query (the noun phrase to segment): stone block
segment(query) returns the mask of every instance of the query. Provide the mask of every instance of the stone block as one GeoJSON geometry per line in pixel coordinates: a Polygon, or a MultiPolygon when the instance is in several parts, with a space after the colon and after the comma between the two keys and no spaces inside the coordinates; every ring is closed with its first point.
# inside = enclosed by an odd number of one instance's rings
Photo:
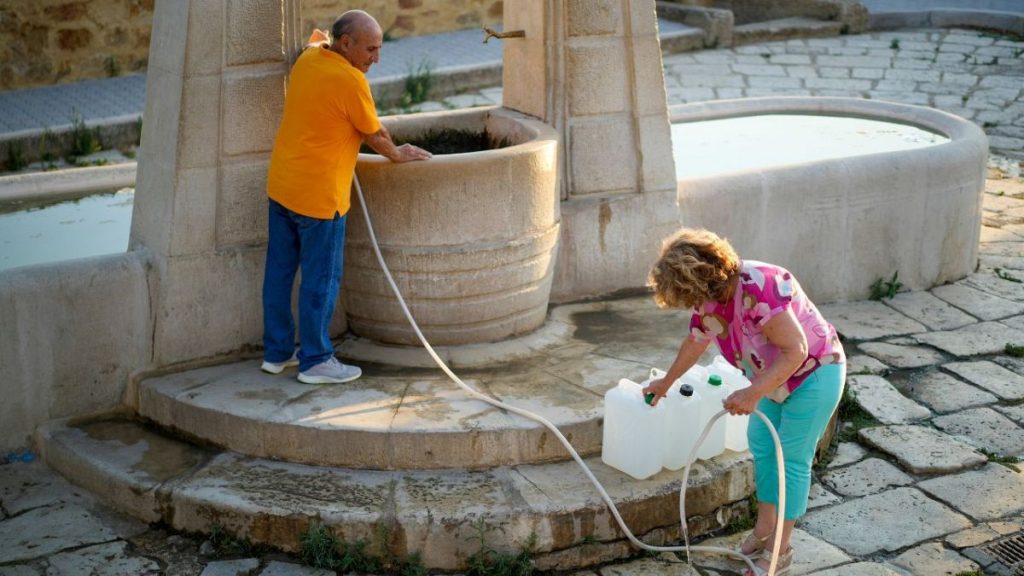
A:
{"type": "Polygon", "coordinates": [[[656,2],[651,0],[640,0],[622,3],[629,12],[629,20],[632,28],[631,33],[634,38],[648,37],[657,42],[659,32],[657,18],[658,20],[656,2]]]}
{"type": "Polygon", "coordinates": [[[666,87],[661,48],[654,38],[633,38],[633,69],[635,85],[628,88],[634,92],[635,114],[640,116],[653,115],[665,115],[667,110],[666,87]]]}
{"type": "Polygon", "coordinates": [[[870,458],[854,465],[829,471],[823,476],[822,480],[836,491],[844,496],[857,497],[876,493],[890,487],[903,486],[914,483],[914,479],[882,459],[870,458]]]}
{"type": "Polygon", "coordinates": [[[599,193],[624,192],[637,192],[638,157],[636,128],[628,116],[594,119],[577,119],[570,129],[570,136],[568,144],[569,161],[572,179],[570,193],[575,196],[599,193]]]}
{"type": "Polygon", "coordinates": [[[98,518],[80,506],[69,504],[38,508],[0,523],[0,563],[7,564],[41,558],[62,550],[111,541],[116,539],[117,535],[98,518]]]}
{"type": "Polygon", "coordinates": [[[825,305],[820,307],[822,313],[836,328],[841,335],[850,340],[872,340],[880,338],[925,332],[927,328],[921,324],[900,314],[894,314],[892,310],[880,302],[870,301],[825,305]]]}
{"type": "Polygon", "coordinates": [[[989,361],[983,360],[974,362],[963,362],[944,364],[943,368],[956,374],[974,384],[1006,400],[1018,400],[1024,398],[1024,375],[989,361]]]}
{"type": "Polygon", "coordinates": [[[962,411],[935,418],[933,421],[936,426],[948,434],[962,439],[991,453],[1006,456],[1016,456],[1024,454],[1024,430],[1001,414],[987,407],[982,407],[962,411]]]}
{"type": "Polygon", "coordinates": [[[994,320],[1024,313],[1024,303],[1009,301],[1003,298],[982,291],[963,284],[957,283],[933,288],[930,292],[939,298],[956,306],[983,320],[994,320]]]}
{"type": "Polygon", "coordinates": [[[630,76],[625,59],[626,54],[619,39],[590,42],[582,45],[570,45],[567,50],[566,59],[566,83],[568,91],[570,113],[574,116],[623,113],[630,104],[628,80],[630,76]]]}
{"type": "Polygon", "coordinates": [[[971,525],[968,519],[942,504],[930,499],[917,489],[909,487],[902,487],[842,503],[828,508],[810,511],[804,518],[802,525],[803,529],[829,542],[833,542],[849,554],[861,556],[883,551],[895,551],[948,533],[966,528],[971,525]],[[873,530],[864,530],[863,518],[871,518],[873,530]]]}
{"type": "Polygon", "coordinates": [[[933,330],[944,330],[958,328],[976,322],[976,319],[929,292],[917,291],[897,294],[894,298],[883,300],[884,303],[933,330]]]}
{"type": "Polygon", "coordinates": [[[1024,330],[1018,330],[997,322],[984,322],[949,331],[940,331],[915,335],[915,339],[922,343],[928,344],[956,356],[964,357],[983,354],[992,354],[1001,353],[1005,348],[1005,343],[1024,341],[1024,330]]]}
{"type": "Polygon", "coordinates": [[[1020,496],[1024,491],[1024,473],[1015,472],[999,464],[989,464],[979,469],[923,481],[918,486],[924,491],[948,503],[958,510],[978,521],[997,519],[1017,514],[1024,509],[1024,500],[1020,496]]]}
{"type": "Polygon", "coordinates": [[[336,576],[336,571],[287,562],[275,561],[270,561],[260,574],[260,576],[336,576]]]}
{"type": "Polygon", "coordinates": [[[622,35],[621,24],[623,20],[622,7],[623,3],[618,0],[569,0],[566,4],[567,31],[569,36],[583,36],[622,35]]]}
{"type": "Polygon", "coordinates": [[[847,378],[847,383],[857,396],[856,402],[865,410],[884,424],[902,424],[927,418],[933,414],[926,408],[906,398],[886,379],[879,376],[858,375],[847,378]]]}
{"type": "Polygon", "coordinates": [[[225,155],[235,155],[271,151],[284,105],[285,75],[281,69],[273,68],[253,73],[249,71],[237,74],[227,74],[223,77],[222,96],[222,150],[225,155]]]}
{"type": "Polygon", "coordinates": [[[260,300],[265,250],[257,249],[227,251],[211,255],[170,258],[159,272],[159,298],[155,306],[154,361],[158,366],[237,351],[246,345],[257,346],[262,340],[262,311],[257,304],[260,300]],[[216,310],[216,321],[211,321],[210,310],[216,310]],[[196,331],[196,326],[206,326],[203,330],[196,331]]]}
{"type": "Polygon", "coordinates": [[[219,183],[218,178],[219,170],[215,167],[204,168],[182,169],[178,172],[174,198],[173,225],[171,232],[171,243],[168,254],[174,256],[197,254],[215,249],[217,202],[219,183]]]}
{"type": "Polygon", "coordinates": [[[266,194],[266,182],[269,160],[261,158],[255,161],[224,164],[221,171],[220,193],[216,196],[217,246],[221,248],[229,246],[263,244],[267,241],[268,227],[268,212],[266,194]]]}
{"type": "Polygon", "coordinates": [[[228,66],[284,61],[284,44],[283,3],[278,0],[228,0],[226,7],[226,19],[224,49],[228,66]]]}
{"type": "Polygon", "coordinates": [[[972,467],[985,462],[987,458],[968,445],[933,429],[914,425],[909,426],[885,426],[863,429],[858,433],[861,439],[874,447],[895,457],[902,466],[912,473],[923,474],[949,473],[972,467]]]}
{"type": "Polygon", "coordinates": [[[914,398],[926,404],[938,413],[947,413],[981,405],[994,403],[998,400],[995,396],[941,372],[930,372],[923,375],[908,386],[909,392],[914,398]]]}
{"type": "Polygon", "coordinates": [[[873,357],[861,354],[854,354],[847,356],[847,367],[848,375],[864,374],[885,375],[889,370],[888,366],[873,357]]]}
{"type": "Polygon", "coordinates": [[[899,345],[882,342],[868,342],[860,345],[860,350],[896,368],[916,368],[933,365],[942,361],[944,357],[939,353],[926,347],[899,345]]]}
{"type": "Polygon", "coordinates": [[[503,60],[519,62],[518,66],[502,66],[503,105],[507,108],[540,118],[549,120],[547,106],[548,82],[545,76],[548,68],[548,48],[550,40],[546,35],[545,19],[549,7],[543,3],[515,3],[504,3],[503,26],[508,30],[523,29],[527,35],[525,41],[503,42],[503,60]]]}
{"type": "MultiPolygon", "coordinates": [[[[181,77],[184,71],[187,43],[182,31],[188,29],[189,21],[189,3],[183,2],[163,2],[154,6],[153,23],[149,51],[148,70],[149,74],[159,71],[181,77]]],[[[147,126],[150,118],[147,113],[147,126]]],[[[147,77],[147,90],[149,80],[147,77]]]]}
{"type": "Polygon", "coordinates": [[[221,82],[219,76],[199,76],[185,79],[181,97],[182,111],[178,135],[178,167],[183,168],[214,167],[218,165],[220,159],[221,111],[221,82]]]}
{"type": "Polygon", "coordinates": [[[973,572],[979,569],[979,565],[954,551],[944,548],[941,543],[932,542],[907,550],[892,560],[892,564],[907,571],[911,574],[960,574],[973,572]]]}
{"type": "Polygon", "coordinates": [[[640,145],[642,152],[642,161],[643,191],[676,191],[677,185],[670,127],[667,117],[662,113],[647,116],[643,116],[638,119],[638,125],[640,132],[640,145]]]}
{"type": "MultiPolygon", "coordinates": [[[[191,0],[188,4],[188,22],[187,45],[185,52],[185,76],[191,78],[201,76],[219,75],[222,69],[224,49],[225,7],[223,0],[191,0]]],[[[259,22],[238,23],[236,34],[254,31],[252,26],[261,26],[259,22]]],[[[246,39],[251,45],[263,45],[264,39],[251,34],[246,39]]]]}

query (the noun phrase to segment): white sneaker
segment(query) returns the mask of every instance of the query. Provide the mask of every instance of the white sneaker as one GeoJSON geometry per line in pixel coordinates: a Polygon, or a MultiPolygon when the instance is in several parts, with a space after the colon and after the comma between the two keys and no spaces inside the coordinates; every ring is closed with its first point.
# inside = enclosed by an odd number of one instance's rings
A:
{"type": "Polygon", "coordinates": [[[296,351],[289,359],[279,363],[275,363],[264,360],[260,367],[262,371],[272,374],[279,374],[289,367],[298,366],[299,362],[296,351]]]}
{"type": "Polygon", "coordinates": [[[298,380],[303,383],[310,384],[334,384],[343,383],[355,380],[361,376],[361,369],[355,366],[345,365],[332,356],[326,361],[314,366],[307,370],[299,373],[298,380]]]}

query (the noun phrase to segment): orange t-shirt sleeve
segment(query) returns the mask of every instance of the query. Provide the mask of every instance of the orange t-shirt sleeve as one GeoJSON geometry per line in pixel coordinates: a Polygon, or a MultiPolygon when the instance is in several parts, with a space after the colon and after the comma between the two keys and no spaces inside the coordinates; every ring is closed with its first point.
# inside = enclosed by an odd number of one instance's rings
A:
{"type": "Polygon", "coordinates": [[[378,132],[381,127],[368,81],[362,77],[356,90],[352,91],[345,103],[346,113],[351,124],[363,135],[369,135],[378,132]]]}

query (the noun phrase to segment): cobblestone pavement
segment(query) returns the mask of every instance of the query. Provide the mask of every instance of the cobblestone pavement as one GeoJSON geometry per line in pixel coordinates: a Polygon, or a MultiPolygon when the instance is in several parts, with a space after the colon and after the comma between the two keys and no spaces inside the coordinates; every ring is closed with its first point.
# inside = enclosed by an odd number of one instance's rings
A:
{"type": "MultiPolygon", "coordinates": [[[[810,510],[793,537],[798,559],[794,573],[823,576],[975,574],[1007,574],[998,546],[1009,538],[1024,539],[1024,473],[1008,462],[1024,453],[1024,310],[1024,179],[992,169],[986,184],[979,270],[961,281],[920,292],[905,292],[888,299],[822,306],[824,314],[834,322],[847,343],[850,360],[848,385],[857,400],[844,411],[838,444],[828,463],[816,468],[810,510]]],[[[148,526],[113,513],[39,463],[15,461],[0,465],[0,576],[79,575],[323,575],[331,573],[301,566],[295,557],[255,551],[148,526]]],[[[662,555],[578,572],[593,576],[682,574],[733,575],[741,567],[733,560],[698,555],[690,568],[673,556],[662,555]]],[[[719,544],[736,545],[743,532],[718,538],[719,544]]]]}

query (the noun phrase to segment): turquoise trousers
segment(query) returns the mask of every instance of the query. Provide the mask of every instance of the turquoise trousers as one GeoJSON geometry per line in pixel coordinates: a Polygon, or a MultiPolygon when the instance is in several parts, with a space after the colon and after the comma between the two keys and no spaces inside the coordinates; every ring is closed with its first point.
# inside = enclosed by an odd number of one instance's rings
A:
{"type": "MultiPolygon", "coordinates": [[[[819,367],[781,404],[764,397],[756,407],[772,422],[780,438],[783,451],[786,488],[785,520],[796,520],[806,512],[811,476],[811,468],[817,444],[841,398],[845,382],[846,364],[833,364],[819,367]]],[[[756,416],[751,416],[748,428],[749,449],[754,457],[756,492],[759,503],[778,504],[778,475],[774,442],[768,429],[762,420],[756,416]]]]}

